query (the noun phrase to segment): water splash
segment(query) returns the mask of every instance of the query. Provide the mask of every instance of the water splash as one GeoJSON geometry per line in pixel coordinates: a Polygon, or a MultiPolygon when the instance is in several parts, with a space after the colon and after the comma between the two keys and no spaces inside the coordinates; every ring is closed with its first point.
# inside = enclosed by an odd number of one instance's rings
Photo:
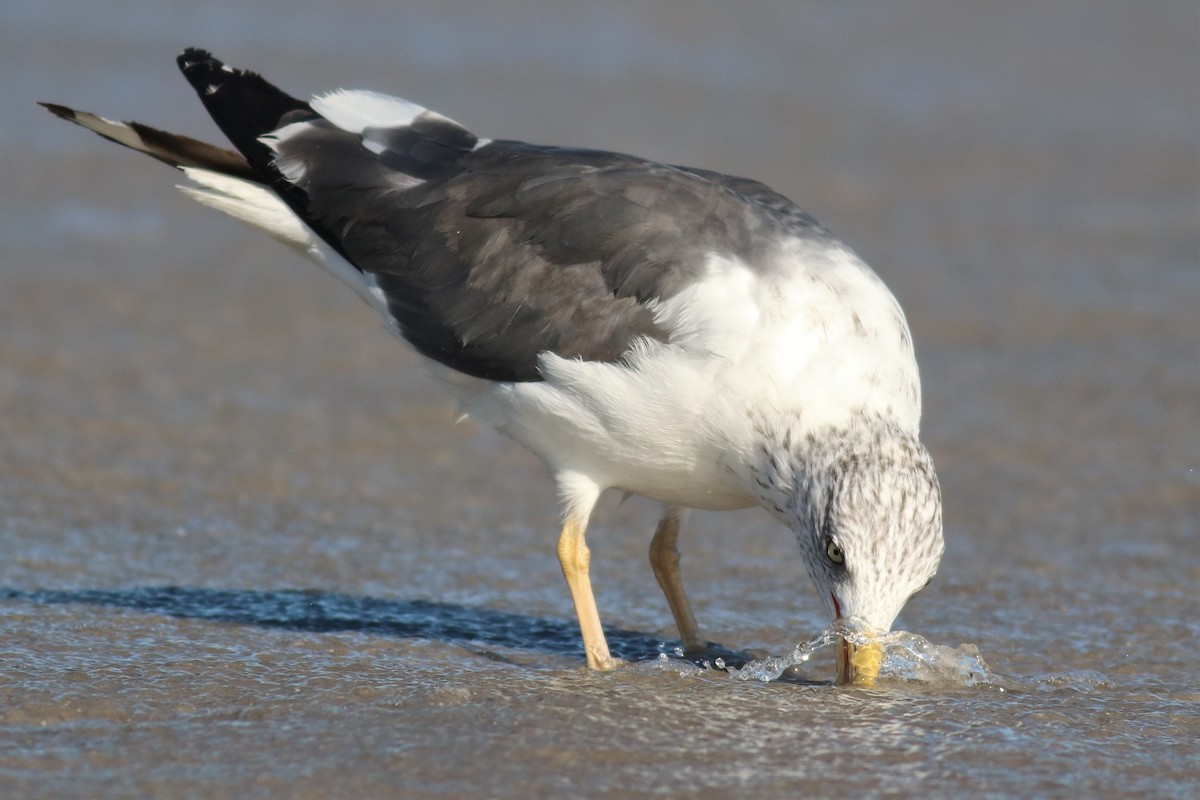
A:
{"type": "Polygon", "coordinates": [[[881,683],[898,682],[911,682],[948,687],[969,688],[996,685],[997,681],[975,645],[963,644],[957,647],[936,644],[916,634],[897,630],[878,637],[838,624],[826,629],[814,639],[798,644],[788,656],[770,657],[749,662],[740,668],[728,667],[727,672],[736,680],[776,681],[790,669],[808,662],[814,654],[834,645],[840,636],[859,645],[874,638],[885,650],[879,678],[881,683]]]}
{"type": "Polygon", "coordinates": [[[726,667],[723,663],[718,662],[716,666],[725,668],[729,675],[738,680],[755,680],[766,682],[777,680],[789,669],[801,665],[810,660],[815,653],[835,643],[839,634],[832,628],[828,628],[814,639],[797,644],[793,651],[787,656],[771,657],[749,661],[740,668],[730,666],[726,667]]]}
{"type": "Polygon", "coordinates": [[[971,688],[994,685],[998,683],[976,646],[968,643],[953,647],[933,643],[916,634],[900,631],[885,636],[885,653],[881,677],[945,686],[971,688]]]}

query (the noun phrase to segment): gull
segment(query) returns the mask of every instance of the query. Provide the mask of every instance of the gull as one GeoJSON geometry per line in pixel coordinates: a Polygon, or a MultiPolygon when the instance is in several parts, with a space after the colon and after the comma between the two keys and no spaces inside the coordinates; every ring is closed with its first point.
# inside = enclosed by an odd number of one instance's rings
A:
{"type": "MultiPolygon", "coordinates": [[[[649,546],[650,562],[688,654],[708,650],[681,581],[678,544],[688,510],[760,507],[793,532],[808,575],[831,622],[875,634],[889,631],[906,600],[930,581],[943,553],[940,489],[931,457],[919,439],[921,389],[912,339],[902,309],[879,277],[853,252],[789,199],[757,181],[610,152],[480,138],[462,125],[412,102],[371,91],[339,90],[305,101],[290,96],[253,72],[230,68],[202,49],[189,48],[178,59],[179,67],[235,151],[150,127],[43,103],[52,113],[184,171],[189,195],[285,242],[340,279],[378,312],[389,329],[424,356],[469,416],[503,433],[539,457],[553,477],[562,511],[557,553],[579,623],[588,668],[614,669],[589,576],[588,520],[601,493],[611,488],[660,502],[664,510],[649,546]]],[[[879,674],[882,646],[857,636],[838,639],[837,682],[870,686],[879,674]]]]}

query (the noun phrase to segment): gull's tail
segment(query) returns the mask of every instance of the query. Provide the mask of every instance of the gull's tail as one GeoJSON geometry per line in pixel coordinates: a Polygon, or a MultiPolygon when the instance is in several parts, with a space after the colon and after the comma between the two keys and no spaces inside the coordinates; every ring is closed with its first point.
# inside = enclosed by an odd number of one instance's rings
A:
{"type": "Polygon", "coordinates": [[[109,140],[150,156],[173,167],[202,169],[261,184],[265,180],[252,169],[246,159],[238,153],[189,137],[164,131],[138,122],[113,120],[62,105],[40,101],[41,105],[60,118],[73,122],[109,140]]]}
{"type": "MultiPolygon", "coordinates": [[[[40,103],[57,116],[80,125],[110,140],[182,170],[200,186],[179,187],[196,200],[226,213],[308,254],[343,280],[351,279],[358,270],[349,263],[330,266],[326,250],[333,249],[345,260],[340,244],[322,222],[308,214],[309,197],[278,170],[275,154],[261,137],[295,121],[318,119],[311,106],[281,90],[253,72],[230,68],[203,49],[188,48],[177,59],[178,66],[216,123],[237,150],[228,150],[182,135],[169,133],[138,122],[116,121],[53,103],[40,103]]],[[[362,295],[356,280],[351,285],[362,295]]]]}
{"type": "Polygon", "coordinates": [[[163,131],[138,122],[115,121],[57,104],[44,102],[40,104],[59,117],[76,123],[109,140],[146,154],[177,168],[199,168],[246,180],[272,185],[278,191],[289,187],[273,164],[275,154],[259,140],[262,135],[278,128],[295,118],[307,120],[316,116],[309,104],[287,94],[253,72],[230,68],[204,50],[189,47],[177,59],[178,66],[220,128],[237,150],[228,150],[185,136],[163,131]]]}
{"type": "Polygon", "coordinates": [[[328,246],[319,225],[303,222],[295,207],[307,203],[273,166],[271,152],[257,137],[276,128],[289,113],[301,118],[315,117],[310,105],[286,94],[252,72],[230,69],[205,51],[189,47],[178,59],[178,65],[217,123],[238,150],[231,150],[133,121],[117,121],[55,103],[41,102],[52,114],[82,126],[104,138],[182,170],[195,185],[180,185],[180,189],[192,198],[229,215],[297,249],[346,282],[373,305],[378,303],[361,285],[356,269],[328,246]]]}

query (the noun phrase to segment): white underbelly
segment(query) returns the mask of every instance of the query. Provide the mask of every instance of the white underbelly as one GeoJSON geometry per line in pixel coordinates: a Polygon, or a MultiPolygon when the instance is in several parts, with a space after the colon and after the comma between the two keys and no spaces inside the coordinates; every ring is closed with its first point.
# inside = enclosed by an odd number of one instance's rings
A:
{"type": "Polygon", "coordinates": [[[466,412],[477,422],[494,427],[540,457],[554,474],[572,473],[585,477],[600,489],[615,488],[669,504],[698,509],[737,509],[756,504],[740,482],[725,466],[729,448],[722,427],[709,419],[714,381],[702,360],[657,360],[653,370],[631,369],[625,364],[571,361],[550,356],[544,364],[548,380],[523,383],[453,382],[466,412]]]}

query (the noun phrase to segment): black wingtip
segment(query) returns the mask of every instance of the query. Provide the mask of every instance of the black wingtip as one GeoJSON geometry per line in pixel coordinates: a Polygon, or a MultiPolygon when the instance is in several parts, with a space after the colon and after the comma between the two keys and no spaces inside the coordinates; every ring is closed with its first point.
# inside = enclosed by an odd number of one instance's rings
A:
{"type": "Polygon", "coordinates": [[[219,78],[223,75],[227,78],[244,75],[243,71],[227,68],[223,62],[216,58],[208,50],[192,47],[188,47],[176,59],[178,67],[185,77],[197,90],[216,84],[224,83],[219,78]]]}
{"type": "Polygon", "coordinates": [[[188,47],[176,59],[180,71],[207,104],[206,97],[215,94],[231,84],[239,86],[243,91],[247,88],[259,89],[266,88],[272,93],[285,94],[253,72],[232,68],[203,48],[188,47]]]}
{"type": "Polygon", "coordinates": [[[198,70],[203,70],[206,74],[217,71],[236,72],[232,70],[226,70],[224,63],[212,55],[210,51],[201,48],[187,47],[176,59],[178,67],[185,76],[190,76],[190,74],[198,70]]]}
{"type": "Polygon", "coordinates": [[[191,85],[216,123],[235,146],[261,174],[279,178],[271,165],[273,154],[259,140],[260,136],[278,127],[285,115],[298,111],[308,114],[312,113],[308,104],[283,92],[256,73],[227,66],[208,51],[190,46],[177,57],[177,63],[183,75],[191,85]]]}
{"type": "Polygon", "coordinates": [[[72,121],[76,120],[76,114],[75,110],[63,105],[42,101],[37,101],[39,105],[43,107],[60,118],[72,121]]]}
{"type": "Polygon", "coordinates": [[[210,52],[202,48],[188,47],[177,58],[177,62],[182,70],[194,63],[209,61],[215,62],[217,67],[222,64],[214,58],[210,52]]]}

